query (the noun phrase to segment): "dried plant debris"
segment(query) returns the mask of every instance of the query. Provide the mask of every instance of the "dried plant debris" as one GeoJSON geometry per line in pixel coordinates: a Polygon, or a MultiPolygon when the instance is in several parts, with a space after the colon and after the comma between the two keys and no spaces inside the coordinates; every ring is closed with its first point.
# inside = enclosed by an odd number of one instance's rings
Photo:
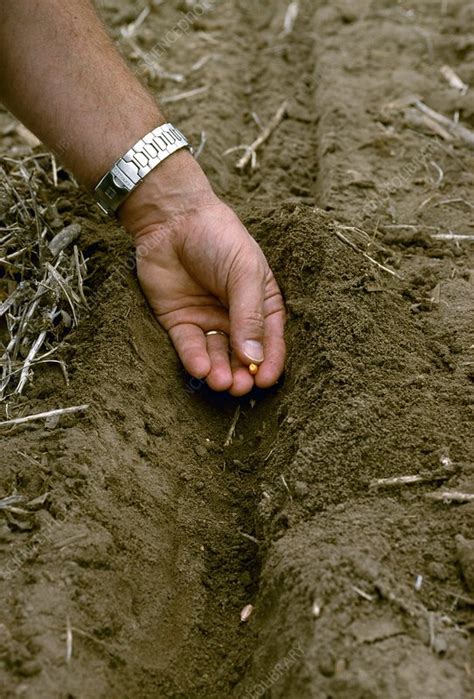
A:
{"type": "MultiPolygon", "coordinates": [[[[77,325],[80,316],[87,304],[83,291],[83,280],[87,272],[86,261],[75,243],[81,231],[80,224],[63,225],[52,196],[58,183],[58,173],[54,157],[44,152],[15,159],[0,155],[0,401],[21,393],[30,380],[37,365],[52,362],[59,363],[67,380],[66,368],[63,362],[52,355],[56,351],[65,332],[77,325]]],[[[57,200],[61,193],[58,188],[57,200]]]]}

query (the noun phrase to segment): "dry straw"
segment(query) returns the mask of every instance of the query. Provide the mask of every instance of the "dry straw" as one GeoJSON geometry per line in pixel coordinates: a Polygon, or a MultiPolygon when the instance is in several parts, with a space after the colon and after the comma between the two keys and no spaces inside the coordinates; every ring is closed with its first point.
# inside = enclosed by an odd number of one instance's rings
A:
{"type": "Polygon", "coordinates": [[[52,356],[57,350],[64,333],[77,325],[80,314],[87,305],[83,290],[83,281],[86,275],[86,261],[75,243],[80,233],[80,225],[76,223],[65,225],[57,209],[57,204],[61,197],[64,181],[58,186],[58,172],[54,156],[41,152],[33,154],[31,147],[15,149],[21,154],[16,158],[0,154],[0,401],[21,394],[33,375],[34,369],[40,364],[53,362],[60,365],[67,383],[67,374],[64,362],[52,356]]]}

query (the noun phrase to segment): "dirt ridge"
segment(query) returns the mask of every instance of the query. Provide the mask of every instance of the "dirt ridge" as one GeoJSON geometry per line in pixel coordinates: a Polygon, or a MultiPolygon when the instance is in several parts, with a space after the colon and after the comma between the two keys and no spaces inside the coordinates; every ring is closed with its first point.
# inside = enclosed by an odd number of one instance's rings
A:
{"type": "MultiPolygon", "coordinates": [[[[16,490],[31,498],[48,491],[47,503],[35,514],[31,531],[5,525],[0,531],[2,622],[0,626],[1,692],[3,696],[45,697],[270,697],[338,699],[439,699],[471,696],[472,612],[455,536],[471,537],[473,507],[432,503],[424,497],[439,481],[399,490],[369,489],[373,478],[440,471],[442,457],[454,463],[443,484],[472,492],[472,384],[469,372],[470,261],[463,246],[434,243],[424,230],[402,237],[393,225],[469,227],[470,206],[423,204],[431,196],[468,199],[470,158],[457,144],[417,157],[428,135],[405,129],[401,115],[380,116],[380,102],[417,87],[439,110],[457,104],[427,60],[427,52],[469,72],[469,49],[462,49],[462,2],[451,2],[447,16],[440,17],[439,3],[420,2],[413,17],[403,2],[395,8],[383,1],[301,2],[292,33],[281,35],[287,0],[260,4],[228,0],[208,9],[169,49],[163,67],[186,73],[186,89],[208,86],[208,92],[172,105],[171,116],[198,144],[203,130],[208,138],[200,160],[217,188],[237,209],[268,256],[282,286],[289,310],[289,358],[285,376],[274,390],[237,401],[211,394],[204,384],[184,374],[166,337],[158,328],[127,265],[132,249],[124,235],[91,214],[85,195],[71,205],[71,217],[83,223],[80,245],[90,259],[89,295],[92,311],[68,342],[69,389],[54,367],[39,373],[22,409],[57,407],[58,400],[91,404],[83,418],[66,418],[52,431],[34,425],[7,433],[1,460],[4,495],[16,490]],[[266,122],[285,98],[289,100],[288,115],[260,152],[257,171],[239,174],[232,165],[240,153],[224,154],[227,149],[253,139],[258,130],[252,112],[266,122]],[[369,242],[359,231],[356,243],[405,279],[387,276],[334,235],[341,225],[362,227],[371,234],[369,242]],[[384,187],[412,159],[417,167],[399,186],[384,187]],[[232,447],[223,447],[237,404],[242,409],[232,447]],[[72,623],[74,648],[70,665],[64,660],[67,619],[72,623]],[[444,168],[446,190],[436,188],[431,157],[444,168]],[[240,609],[251,602],[255,610],[246,625],[239,622],[240,609]],[[429,301],[438,282],[443,303],[429,301]],[[206,54],[210,59],[197,71],[190,67],[206,54]]],[[[152,51],[157,36],[175,27],[189,3],[156,3],[139,37],[143,51],[152,51]]],[[[100,8],[118,38],[121,24],[137,16],[134,2],[107,0],[100,8]]],[[[159,79],[149,81],[156,94],[173,94],[183,88],[159,79]]],[[[463,118],[471,118],[469,97],[461,104],[463,118]]]]}

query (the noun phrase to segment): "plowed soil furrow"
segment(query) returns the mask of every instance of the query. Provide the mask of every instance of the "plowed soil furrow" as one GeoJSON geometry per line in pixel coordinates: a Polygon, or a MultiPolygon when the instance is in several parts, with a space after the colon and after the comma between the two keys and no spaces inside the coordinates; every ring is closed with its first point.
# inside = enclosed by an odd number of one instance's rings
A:
{"type": "MultiPolygon", "coordinates": [[[[94,539],[70,561],[74,599],[58,594],[55,598],[75,620],[84,663],[95,662],[104,671],[110,659],[114,665],[99,685],[95,677],[72,676],[63,668],[56,679],[69,692],[146,696],[227,697],[243,674],[252,652],[252,632],[238,626],[239,610],[256,595],[259,565],[258,546],[241,534],[254,534],[252,509],[255,500],[256,456],[240,442],[223,454],[222,446],[236,407],[210,397],[202,383],[185,376],[168,395],[158,386],[165,375],[176,372],[176,363],[165,339],[147,316],[120,258],[127,258],[127,246],[120,242],[106,252],[116,254],[117,268],[109,267],[109,274],[98,276],[97,309],[77,339],[82,349],[76,372],[75,393],[94,403],[97,409],[87,447],[81,450],[81,467],[71,467],[82,434],[74,435],[74,428],[50,450],[46,438],[39,448],[54,456],[57,475],[68,473],[71,490],[81,492],[88,480],[87,496],[78,513],[85,534],[94,539]],[[99,371],[95,379],[102,388],[91,393],[89,367],[93,364],[99,371]],[[101,319],[121,318],[125,308],[129,320],[118,328],[101,319]],[[88,337],[88,327],[95,328],[92,345],[88,337]],[[129,394],[129,404],[125,410],[121,396],[129,394]],[[156,468],[160,469],[159,483],[154,484],[156,468]],[[122,296],[119,307],[111,299],[122,296]],[[88,640],[87,632],[101,641],[88,640]],[[162,497],[169,503],[163,512],[162,497]],[[176,571],[183,581],[173,580],[176,571]],[[161,355],[159,367],[153,357],[161,355]]],[[[266,198],[265,186],[282,192],[307,190],[292,186],[288,162],[283,177],[280,162],[270,183],[257,173],[248,182],[223,163],[222,151],[241,142],[253,140],[258,129],[250,114],[254,112],[267,121],[284,98],[291,100],[297,90],[307,106],[312,94],[302,78],[295,85],[296,63],[275,53],[297,52],[306,65],[311,44],[301,47],[291,37],[272,46],[271,38],[283,20],[286,7],[282,1],[277,9],[269,7],[263,19],[245,3],[223,5],[215,31],[219,54],[210,64],[207,79],[223,100],[197,100],[195,111],[187,104],[172,110],[191,134],[204,129],[209,137],[203,160],[216,185],[238,206],[250,197],[266,198]],[[265,30],[270,38],[255,44],[255,37],[265,30]],[[282,89],[273,90],[277,77],[282,89]]],[[[291,116],[281,129],[291,137],[286,145],[291,163],[305,162],[312,141],[295,135],[291,116]]],[[[26,623],[16,635],[40,637],[44,663],[52,662],[58,648],[46,642],[51,632],[26,623]]],[[[271,447],[261,415],[246,406],[239,423],[254,420],[268,451],[271,447]]],[[[54,542],[77,528],[77,521],[51,528],[54,542]]],[[[50,612],[50,603],[39,596],[36,609],[37,619],[50,612]]],[[[203,18],[201,29],[214,35],[214,17],[203,18]]],[[[53,691],[50,683],[34,688],[35,697],[53,691]]],[[[167,26],[172,28],[181,13],[172,13],[167,26]]],[[[62,487],[57,500],[71,502],[62,487]]],[[[59,560],[52,555],[50,563],[53,570],[59,560]]],[[[276,144],[275,155],[285,158],[276,144]]]]}
{"type": "Polygon", "coordinates": [[[430,225],[472,229],[470,199],[472,152],[409,126],[386,104],[413,91],[442,112],[458,108],[471,123],[470,96],[463,102],[438,81],[438,64],[474,65],[461,3],[419,2],[414,10],[403,3],[302,1],[292,30],[283,32],[288,0],[258,3],[242,0],[195,3],[155,3],[138,36],[142,57],[134,59],[119,30],[140,12],[129,0],[105,0],[99,8],[134,69],[143,74],[143,55],[151,57],[169,37],[159,60],[163,69],[187,75],[184,83],[151,77],[150,86],[160,98],[201,87],[206,91],[168,104],[170,116],[197,143],[206,135],[200,160],[218,191],[238,210],[268,256],[287,300],[289,356],[286,375],[276,388],[238,401],[212,394],[203,383],[183,374],[170,344],[152,317],[135,282],[130,242],[111,225],[92,220],[85,199],[76,204],[75,217],[85,222],[80,244],[91,259],[90,314],[68,343],[71,386],[65,390],[59,372],[39,374],[28,398],[43,409],[62,401],[91,404],[83,419],[67,418],[52,430],[29,426],[11,432],[2,460],[5,493],[51,494],[32,531],[1,530],[1,552],[6,562],[0,577],[2,690],[4,696],[215,699],[264,696],[289,699],[437,699],[470,697],[472,665],[472,594],[456,541],[472,538],[472,507],[435,504],[425,496],[441,487],[472,492],[470,340],[471,288],[466,248],[430,240],[430,225]],[[258,168],[240,173],[233,167],[243,151],[224,152],[251,142],[286,99],[287,115],[257,155],[258,168]],[[428,482],[389,490],[369,487],[375,479],[422,473],[428,482]],[[342,233],[404,279],[391,278],[336,235],[342,233]],[[64,663],[66,624],[72,624],[73,661],[64,663]],[[231,446],[224,446],[237,406],[241,412],[231,446]],[[239,623],[240,610],[250,602],[256,609],[246,624],[239,623]],[[429,301],[438,282],[444,303],[429,301]]]}

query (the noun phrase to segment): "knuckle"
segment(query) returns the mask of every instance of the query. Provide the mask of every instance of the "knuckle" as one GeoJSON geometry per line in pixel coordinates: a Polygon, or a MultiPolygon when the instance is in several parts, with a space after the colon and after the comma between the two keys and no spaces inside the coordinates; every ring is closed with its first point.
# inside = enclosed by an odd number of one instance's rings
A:
{"type": "Polygon", "coordinates": [[[264,324],[264,317],[262,312],[256,311],[247,311],[244,317],[243,321],[247,327],[252,327],[259,332],[263,332],[264,324]]]}

